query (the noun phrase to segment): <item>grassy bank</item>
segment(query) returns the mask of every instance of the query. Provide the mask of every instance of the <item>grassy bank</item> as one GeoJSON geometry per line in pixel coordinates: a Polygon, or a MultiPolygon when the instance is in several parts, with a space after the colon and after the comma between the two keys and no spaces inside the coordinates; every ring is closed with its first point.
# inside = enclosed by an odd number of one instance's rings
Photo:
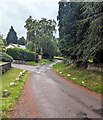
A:
{"type": "Polygon", "coordinates": [[[78,68],[74,66],[69,66],[65,65],[62,61],[61,63],[58,63],[53,66],[53,70],[55,71],[68,80],[72,81],[77,84],[86,88],[97,93],[101,93],[101,91],[103,95],[103,90],[100,90],[103,88],[103,84],[101,84],[101,72],[96,71],[92,71],[81,68],[78,68]]]}
{"type": "Polygon", "coordinates": [[[0,60],[0,65],[6,64],[8,62],[1,62],[0,60]]]}
{"type": "Polygon", "coordinates": [[[47,59],[42,59],[44,60],[40,60],[38,63],[33,61],[29,61],[24,64],[29,65],[35,66],[42,65],[43,65],[51,63],[51,61],[47,59]]]}
{"type": "Polygon", "coordinates": [[[29,73],[27,71],[25,72],[24,73],[21,77],[19,77],[19,80],[16,80],[16,77],[17,79],[19,74],[20,76],[20,72],[22,72],[24,71],[16,68],[11,68],[8,72],[2,75],[2,78],[0,76],[0,80],[2,79],[2,91],[6,89],[8,92],[8,96],[6,97],[2,97],[2,115],[3,117],[7,117],[7,113],[9,110],[15,103],[20,94],[20,92],[23,86],[25,81],[26,81],[26,77],[27,78],[29,73]],[[12,86],[10,86],[11,81],[13,83],[15,84],[12,86]]]}
{"type": "Polygon", "coordinates": [[[54,59],[63,60],[65,58],[58,56],[54,56],[54,59]]]}

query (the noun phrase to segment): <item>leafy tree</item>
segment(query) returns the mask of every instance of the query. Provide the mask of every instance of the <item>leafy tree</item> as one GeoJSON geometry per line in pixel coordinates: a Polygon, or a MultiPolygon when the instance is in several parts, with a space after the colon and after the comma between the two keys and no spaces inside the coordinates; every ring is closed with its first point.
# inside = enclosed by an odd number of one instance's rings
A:
{"type": "Polygon", "coordinates": [[[33,41],[29,41],[28,43],[27,41],[26,47],[28,50],[33,51],[34,50],[34,46],[32,42],[33,41]]]}
{"type": "Polygon", "coordinates": [[[47,55],[48,57],[52,56],[53,50],[55,49],[54,47],[56,46],[52,45],[55,43],[54,40],[55,37],[54,36],[56,23],[54,20],[48,20],[45,18],[41,18],[41,20],[33,20],[31,16],[26,20],[26,25],[24,26],[27,30],[27,38],[28,42],[26,46],[27,46],[28,49],[36,52],[43,55],[47,55]],[[47,48],[47,43],[49,47],[50,44],[50,48],[47,48]],[[31,46],[33,47],[30,47],[31,46]]]}
{"type": "Polygon", "coordinates": [[[6,41],[8,46],[10,43],[18,44],[18,40],[17,35],[14,29],[13,30],[13,26],[12,25],[7,35],[6,41]]]}
{"type": "Polygon", "coordinates": [[[53,56],[57,53],[57,47],[54,41],[50,39],[53,39],[49,36],[44,34],[42,37],[42,40],[40,44],[42,47],[43,56],[47,58],[49,58],[53,56]]]}
{"type": "Polygon", "coordinates": [[[26,41],[24,37],[21,37],[20,39],[19,37],[18,44],[23,45],[27,44],[26,43],[26,41]]]}
{"type": "Polygon", "coordinates": [[[0,33],[0,52],[5,52],[6,50],[6,48],[3,41],[3,37],[0,33]]]}

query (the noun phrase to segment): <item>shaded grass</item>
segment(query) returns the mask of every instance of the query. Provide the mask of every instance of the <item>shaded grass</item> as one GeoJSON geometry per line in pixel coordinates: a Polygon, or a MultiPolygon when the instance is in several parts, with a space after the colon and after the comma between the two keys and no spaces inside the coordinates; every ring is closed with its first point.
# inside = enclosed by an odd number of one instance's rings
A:
{"type": "Polygon", "coordinates": [[[0,61],[0,65],[6,64],[8,62],[4,62],[0,61]]]}
{"type": "Polygon", "coordinates": [[[47,59],[42,59],[44,60],[40,60],[38,63],[33,61],[29,61],[24,64],[29,65],[36,66],[43,65],[51,63],[51,61],[47,59]]]}
{"type": "Polygon", "coordinates": [[[26,81],[26,77],[27,78],[29,73],[26,71],[23,75],[23,77],[22,75],[19,81],[14,80],[18,77],[18,75],[24,70],[22,70],[15,68],[11,68],[8,72],[2,75],[2,90],[7,89],[9,94],[8,97],[2,97],[2,115],[3,117],[7,117],[7,113],[10,109],[15,103],[20,94],[20,92],[23,86],[25,81],[26,81]],[[10,85],[9,87],[10,82],[14,82],[15,84],[15,86],[10,87],[10,85]]]}
{"type": "Polygon", "coordinates": [[[101,79],[101,72],[97,71],[93,71],[81,68],[78,68],[74,66],[68,66],[62,62],[61,62],[59,63],[58,63],[53,66],[53,70],[54,70],[60,74],[65,78],[68,80],[72,81],[79,85],[84,87],[90,90],[100,94],[102,93],[103,95],[103,89],[102,91],[103,85],[101,79]]]}
{"type": "Polygon", "coordinates": [[[63,60],[65,58],[58,56],[54,56],[54,59],[63,60]]]}

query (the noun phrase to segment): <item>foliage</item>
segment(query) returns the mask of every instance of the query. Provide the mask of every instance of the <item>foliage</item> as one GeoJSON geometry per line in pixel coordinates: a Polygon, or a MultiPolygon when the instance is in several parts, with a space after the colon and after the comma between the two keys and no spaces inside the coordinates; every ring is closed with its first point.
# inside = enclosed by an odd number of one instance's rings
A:
{"type": "MultiPolygon", "coordinates": [[[[21,77],[19,81],[14,80],[18,77],[18,75],[24,70],[21,70],[16,68],[12,68],[4,74],[2,76],[2,90],[7,89],[9,94],[9,96],[5,98],[6,97],[2,97],[2,116],[3,118],[7,118],[7,114],[12,106],[14,105],[20,95],[20,93],[24,84],[25,81],[28,76],[28,72],[26,71],[24,75],[21,77]],[[11,87],[9,87],[9,85],[11,82],[15,82],[15,86],[11,87]]],[[[1,81],[1,76],[0,79],[1,81]]]]}
{"type": "Polygon", "coordinates": [[[75,83],[86,88],[90,90],[98,93],[101,94],[101,91],[103,95],[103,91],[101,89],[103,86],[101,83],[101,72],[97,71],[91,71],[86,69],[78,68],[74,66],[69,66],[63,63],[64,62],[59,62],[61,63],[58,63],[54,65],[53,66],[53,70],[54,70],[59,74],[68,80],[73,82],[74,83],[75,83]]]}
{"type": "Polygon", "coordinates": [[[6,50],[6,48],[4,44],[2,35],[0,35],[0,52],[5,52],[6,50]]]}
{"type": "Polygon", "coordinates": [[[61,60],[65,59],[64,58],[60,56],[54,56],[54,59],[61,60]]]}
{"type": "Polygon", "coordinates": [[[56,30],[55,31],[56,22],[53,20],[48,20],[45,18],[40,19],[42,20],[34,20],[31,16],[26,20],[26,24],[25,27],[27,30],[27,38],[28,42],[26,46],[27,48],[28,49],[32,51],[34,51],[44,56],[49,57],[50,57],[57,53],[57,43],[56,45],[54,34],[56,30]],[[48,48],[47,46],[48,44],[48,48]]]}
{"type": "Polygon", "coordinates": [[[13,58],[9,55],[6,53],[0,52],[0,61],[5,62],[12,62],[13,60],[13,58]]]}
{"type": "Polygon", "coordinates": [[[18,43],[20,45],[25,45],[26,43],[26,41],[24,37],[20,37],[22,38],[19,38],[18,43]]]}
{"type": "Polygon", "coordinates": [[[50,57],[56,55],[57,49],[57,47],[54,41],[50,39],[52,38],[51,37],[45,34],[41,36],[43,37],[40,39],[42,39],[40,44],[42,47],[42,53],[44,58],[52,58],[50,57]]]}
{"type": "Polygon", "coordinates": [[[42,65],[43,65],[51,63],[51,61],[46,59],[42,59],[44,60],[39,60],[38,63],[33,61],[29,61],[24,64],[29,65],[35,66],[42,65]]]}
{"type": "Polygon", "coordinates": [[[11,42],[12,43],[17,44],[18,42],[17,34],[16,33],[13,27],[12,25],[7,35],[6,40],[8,46],[11,42]]]}
{"type": "Polygon", "coordinates": [[[86,61],[91,58],[95,58],[99,61],[97,62],[103,62],[103,54],[100,53],[103,53],[103,47],[102,49],[103,43],[102,41],[103,37],[103,27],[102,23],[103,19],[103,9],[102,11],[103,2],[73,2],[72,1],[70,2],[59,2],[58,20],[59,24],[58,23],[59,29],[59,37],[60,35],[59,42],[59,46],[61,51],[63,55],[70,58],[74,60],[81,61],[86,61]],[[99,57],[96,55],[99,54],[99,57]]]}
{"type": "Polygon", "coordinates": [[[29,61],[36,61],[38,56],[37,54],[28,50],[19,48],[8,48],[6,52],[13,57],[14,60],[18,60],[29,61]]]}
{"type": "Polygon", "coordinates": [[[27,41],[26,47],[28,50],[33,51],[34,50],[34,46],[32,42],[33,41],[29,41],[28,43],[27,41]]]}

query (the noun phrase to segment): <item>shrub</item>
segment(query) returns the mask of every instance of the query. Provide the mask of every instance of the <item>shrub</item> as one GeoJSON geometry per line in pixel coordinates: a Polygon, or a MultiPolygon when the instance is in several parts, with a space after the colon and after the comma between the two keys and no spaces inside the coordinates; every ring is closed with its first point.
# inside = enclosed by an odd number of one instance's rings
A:
{"type": "Polygon", "coordinates": [[[6,52],[8,54],[13,57],[14,60],[18,60],[29,61],[37,61],[38,57],[38,54],[34,52],[29,51],[29,50],[18,48],[8,48],[6,52]]]}
{"type": "Polygon", "coordinates": [[[12,62],[13,60],[13,58],[9,55],[6,53],[4,53],[0,52],[0,61],[5,62],[12,62]]]}
{"type": "Polygon", "coordinates": [[[5,52],[6,50],[6,48],[4,44],[3,39],[0,38],[0,52],[5,52]]]}

